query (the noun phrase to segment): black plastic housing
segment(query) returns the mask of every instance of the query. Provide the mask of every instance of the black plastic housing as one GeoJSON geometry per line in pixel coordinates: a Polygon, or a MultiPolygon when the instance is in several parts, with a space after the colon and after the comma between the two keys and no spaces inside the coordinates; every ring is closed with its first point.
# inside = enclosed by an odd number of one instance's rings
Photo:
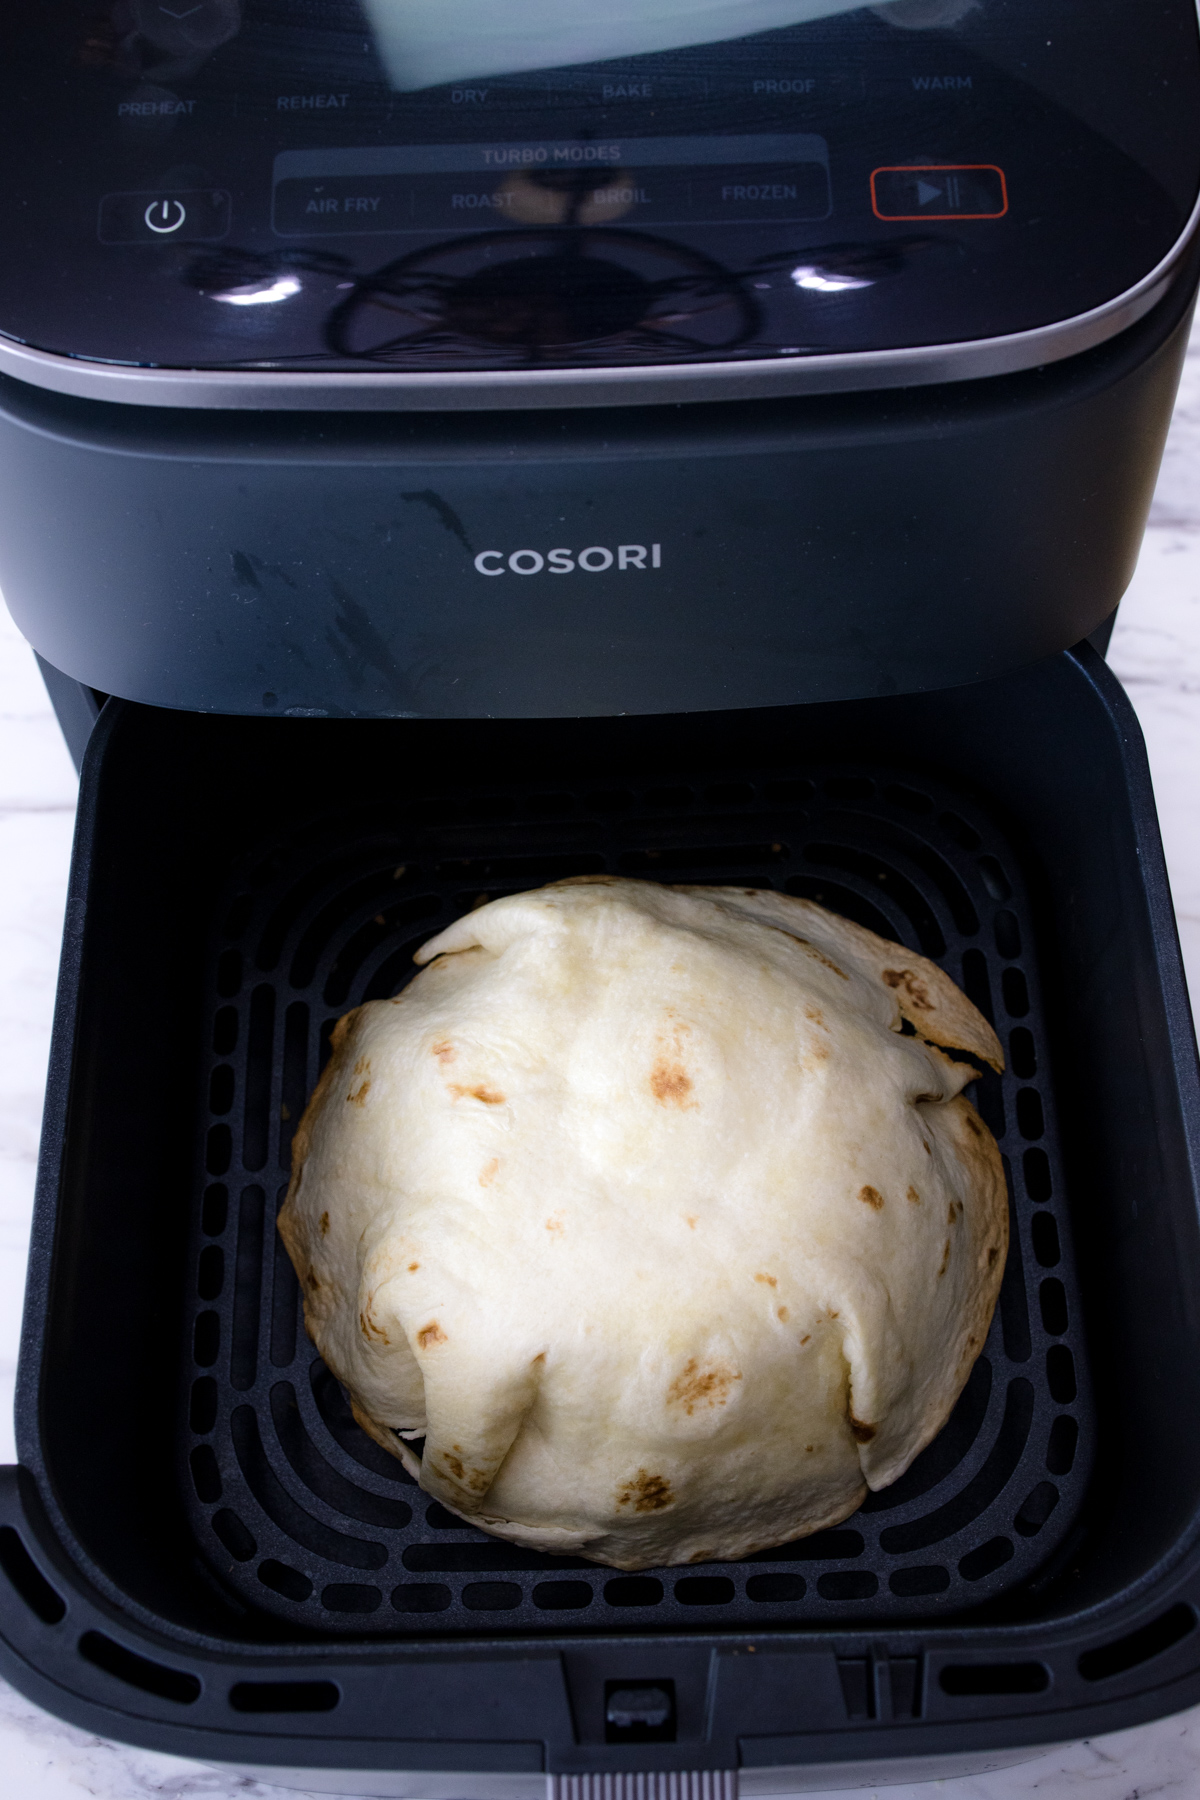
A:
{"type": "Polygon", "coordinates": [[[767,707],[925,691],[987,678],[1064,649],[1093,631],[1115,608],[1135,566],[1186,344],[1194,270],[1143,320],[1100,348],[1030,373],[932,387],[808,399],[532,414],[382,415],[181,412],[74,400],[0,379],[0,585],[18,625],[47,663],[89,687],[144,703],[205,712],[419,718],[554,717],[767,707]],[[554,573],[549,553],[569,551],[569,567],[554,573]]]}
{"type": "Polygon", "coordinates": [[[1200,1408],[1200,1076],[1145,759],[1133,714],[1116,681],[1088,647],[972,688],[823,707],[670,718],[537,723],[292,723],[198,718],[118,704],[105,708],[87,753],[68,908],[17,1399],[21,1468],[0,1480],[0,1669],[20,1690],[83,1728],[209,1760],[289,1768],[462,1771],[523,1776],[591,1771],[740,1769],[747,1793],[786,1790],[788,1767],[964,1757],[978,1768],[1015,1747],[1080,1737],[1160,1716],[1200,1700],[1200,1445],[1180,1424],[1200,1408]],[[610,787],[732,770],[858,764],[874,758],[957,790],[1007,830],[1029,887],[1095,1399],[1098,1463],[1077,1527],[1046,1567],[981,1608],[940,1618],[701,1628],[501,1631],[484,1619],[477,1634],[333,1638],[232,1601],[189,1525],[178,1454],[185,1329],[196,1289],[185,1246],[205,1062],[204,961],[216,903],[231,866],[316,811],[477,790],[480,784],[588,779],[610,787]],[[604,1723],[605,1686],[674,1683],[674,1742],[610,1740],[604,1723]]]}

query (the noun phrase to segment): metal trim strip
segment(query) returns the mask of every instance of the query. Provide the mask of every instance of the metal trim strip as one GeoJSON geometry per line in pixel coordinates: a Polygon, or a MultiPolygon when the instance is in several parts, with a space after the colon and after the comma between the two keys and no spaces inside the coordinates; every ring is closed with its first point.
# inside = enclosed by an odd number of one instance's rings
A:
{"type": "Polygon", "coordinates": [[[547,1800],[738,1800],[738,1775],[733,1769],[675,1771],[600,1772],[550,1775],[547,1779],[547,1800]]]}

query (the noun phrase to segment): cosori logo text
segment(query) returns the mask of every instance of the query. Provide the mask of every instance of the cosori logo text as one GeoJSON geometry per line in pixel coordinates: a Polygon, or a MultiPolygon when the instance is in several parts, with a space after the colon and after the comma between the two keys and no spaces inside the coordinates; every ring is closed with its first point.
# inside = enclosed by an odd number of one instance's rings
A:
{"type": "Polygon", "coordinates": [[[474,557],[474,568],[482,575],[493,577],[510,572],[527,577],[544,572],[555,575],[563,575],[579,570],[589,573],[596,573],[615,568],[619,571],[657,569],[662,566],[661,544],[622,544],[613,549],[595,545],[576,553],[567,548],[555,548],[543,553],[533,549],[521,549],[508,554],[495,550],[485,550],[474,557]]]}

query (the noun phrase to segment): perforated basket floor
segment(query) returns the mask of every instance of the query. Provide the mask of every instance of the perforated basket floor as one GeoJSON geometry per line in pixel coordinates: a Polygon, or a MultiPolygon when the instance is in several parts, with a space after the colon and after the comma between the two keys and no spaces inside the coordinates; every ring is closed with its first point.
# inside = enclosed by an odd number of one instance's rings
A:
{"type": "Polygon", "coordinates": [[[713,1627],[958,1614],[1031,1578],[1063,1541],[1079,1508],[1091,1460],[1090,1409],[1030,918],[1017,859],[997,824],[951,788],[881,769],[837,768],[624,789],[478,791],[399,805],[387,818],[313,821],[247,864],[228,893],[211,952],[207,1110],[198,1149],[183,1444],[184,1486],[198,1541],[216,1576],[243,1604],[326,1634],[713,1627]],[[291,1135],[327,1053],[331,1025],[348,1007],[396,992],[412,975],[415,947],[480,900],[584,872],[613,872],[669,881],[768,886],[813,899],[940,962],[996,1024],[1009,1068],[969,1089],[1000,1143],[1010,1181],[1011,1251],[988,1343],[946,1428],[903,1477],[837,1529],[734,1563],[630,1575],[518,1548],[467,1527],[430,1499],[352,1421],[344,1395],[303,1334],[296,1280],[273,1227],[289,1169],[291,1135]]]}

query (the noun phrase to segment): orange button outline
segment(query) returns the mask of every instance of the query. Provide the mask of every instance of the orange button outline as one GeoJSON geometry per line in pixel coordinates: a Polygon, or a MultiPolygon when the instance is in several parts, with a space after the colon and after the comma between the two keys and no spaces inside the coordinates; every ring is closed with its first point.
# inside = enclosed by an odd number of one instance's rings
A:
{"type": "Polygon", "coordinates": [[[973,164],[969,165],[884,165],[872,171],[870,178],[872,209],[875,216],[882,221],[891,222],[935,221],[939,219],[956,220],[992,220],[1004,217],[1010,208],[1005,172],[998,164],[973,164]],[[881,213],[877,205],[876,178],[880,173],[959,172],[989,170],[999,174],[1004,205],[998,212],[968,214],[964,213],[935,213],[923,212],[907,215],[881,213]]]}

